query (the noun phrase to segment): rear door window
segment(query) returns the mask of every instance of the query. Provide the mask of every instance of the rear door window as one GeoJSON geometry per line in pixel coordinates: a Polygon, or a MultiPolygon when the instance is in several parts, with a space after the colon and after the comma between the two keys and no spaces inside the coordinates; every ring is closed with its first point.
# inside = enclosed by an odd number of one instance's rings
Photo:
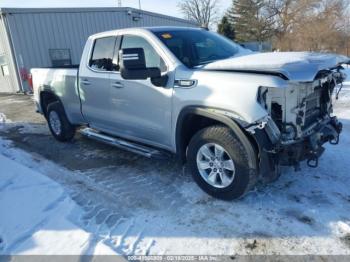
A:
{"type": "Polygon", "coordinates": [[[116,37],[112,36],[114,37],[107,37],[96,39],[94,45],[93,50],[90,61],[89,62],[89,66],[93,69],[101,71],[112,71],[112,69],[117,65],[113,65],[113,57],[115,48],[116,38],[116,37]]]}

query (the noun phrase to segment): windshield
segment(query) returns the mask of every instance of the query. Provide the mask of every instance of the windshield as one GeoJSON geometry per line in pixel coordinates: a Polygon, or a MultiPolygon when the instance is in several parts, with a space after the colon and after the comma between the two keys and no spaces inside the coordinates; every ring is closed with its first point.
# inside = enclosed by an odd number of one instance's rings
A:
{"type": "Polygon", "coordinates": [[[214,33],[204,30],[185,30],[156,31],[154,33],[171,51],[182,63],[191,68],[212,62],[216,60],[225,59],[236,55],[243,48],[226,38],[214,33]]]}

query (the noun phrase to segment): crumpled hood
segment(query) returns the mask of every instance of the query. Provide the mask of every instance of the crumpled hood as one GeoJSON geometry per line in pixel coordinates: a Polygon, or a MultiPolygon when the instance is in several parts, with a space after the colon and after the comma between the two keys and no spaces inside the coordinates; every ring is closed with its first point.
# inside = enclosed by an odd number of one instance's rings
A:
{"type": "Polygon", "coordinates": [[[203,66],[203,69],[208,70],[214,70],[251,71],[282,74],[292,81],[306,82],[313,81],[319,71],[333,68],[340,64],[350,62],[350,58],[345,56],[333,54],[304,52],[277,52],[273,53],[256,53],[220,60],[203,66]]]}

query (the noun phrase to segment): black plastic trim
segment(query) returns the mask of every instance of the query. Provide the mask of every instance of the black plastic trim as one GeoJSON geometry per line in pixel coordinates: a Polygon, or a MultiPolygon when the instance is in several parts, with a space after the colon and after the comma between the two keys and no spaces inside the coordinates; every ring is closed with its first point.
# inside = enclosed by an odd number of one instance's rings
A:
{"type": "Polygon", "coordinates": [[[281,73],[275,72],[264,71],[246,70],[228,70],[221,69],[223,70],[217,69],[201,69],[204,71],[208,71],[225,72],[229,72],[244,73],[249,74],[266,75],[270,75],[278,77],[283,79],[284,80],[290,80],[287,76],[281,73]]]}
{"type": "Polygon", "coordinates": [[[53,96],[54,96],[57,101],[59,102],[62,107],[65,114],[66,114],[63,104],[60,98],[52,91],[51,87],[47,86],[43,86],[41,91],[40,92],[40,106],[44,116],[46,117],[46,109],[43,108],[43,104],[42,97],[43,93],[48,93],[53,96]]]}
{"type": "Polygon", "coordinates": [[[279,170],[277,169],[278,163],[278,156],[274,153],[275,146],[270,140],[265,130],[257,129],[256,129],[254,134],[252,136],[258,146],[259,152],[259,172],[263,178],[268,180],[269,181],[273,181],[277,179],[280,174],[279,175],[279,170]]]}
{"type": "Polygon", "coordinates": [[[257,169],[257,165],[258,161],[257,159],[257,155],[251,143],[248,138],[237,123],[232,119],[228,117],[221,114],[210,111],[211,108],[190,106],[185,108],[180,112],[177,123],[176,128],[176,150],[177,154],[181,160],[186,159],[186,153],[183,149],[182,133],[183,123],[186,117],[190,114],[198,115],[212,119],[221,123],[228,127],[236,134],[246,150],[248,152],[249,166],[252,169],[257,169]]]}

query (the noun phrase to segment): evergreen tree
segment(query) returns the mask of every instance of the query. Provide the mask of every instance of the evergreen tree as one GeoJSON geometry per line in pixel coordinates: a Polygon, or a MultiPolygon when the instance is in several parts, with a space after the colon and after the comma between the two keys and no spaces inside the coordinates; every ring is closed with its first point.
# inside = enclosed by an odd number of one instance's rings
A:
{"type": "Polygon", "coordinates": [[[225,36],[230,39],[233,40],[235,39],[235,31],[233,26],[229,21],[228,17],[225,14],[222,18],[221,22],[218,25],[218,33],[225,36]]]}
{"type": "Polygon", "coordinates": [[[235,32],[236,42],[244,42],[255,41],[262,42],[268,40],[272,36],[272,31],[273,19],[269,17],[266,9],[266,5],[265,0],[232,0],[232,7],[228,10],[227,14],[229,22],[234,26],[235,32]]]}

